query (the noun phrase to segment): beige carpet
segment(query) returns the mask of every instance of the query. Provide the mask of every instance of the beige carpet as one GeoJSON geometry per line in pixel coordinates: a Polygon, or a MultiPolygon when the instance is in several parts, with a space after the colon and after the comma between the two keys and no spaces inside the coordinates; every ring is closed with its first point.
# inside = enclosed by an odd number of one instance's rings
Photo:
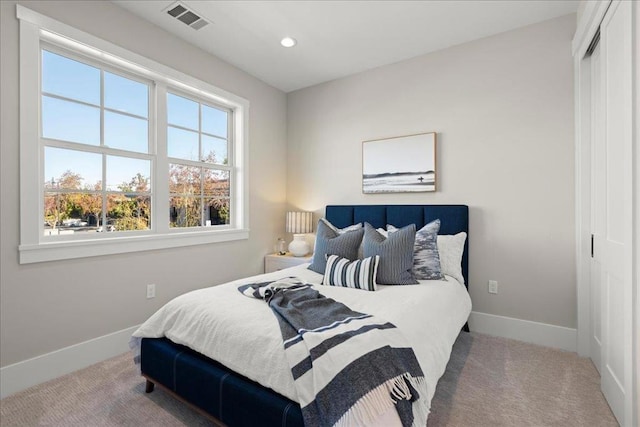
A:
{"type": "MultiPolygon", "coordinates": [[[[511,340],[476,334],[461,334],[456,343],[446,373],[439,382],[427,427],[450,426],[496,426],[584,426],[593,427],[618,426],[599,389],[599,376],[589,360],[580,358],[574,353],[564,352],[511,340]]],[[[128,353],[16,394],[0,401],[0,425],[8,427],[35,426],[208,426],[212,424],[197,413],[157,388],[152,394],[144,394],[144,382],[133,365],[128,353]]]]}

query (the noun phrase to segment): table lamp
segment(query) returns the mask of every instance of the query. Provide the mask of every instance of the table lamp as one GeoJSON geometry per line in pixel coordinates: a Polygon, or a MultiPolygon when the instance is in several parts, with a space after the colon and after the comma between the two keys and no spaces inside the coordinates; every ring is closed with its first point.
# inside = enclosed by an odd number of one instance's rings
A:
{"type": "Polygon", "coordinates": [[[313,212],[287,212],[286,217],[286,231],[294,234],[292,242],[288,246],[289,251],[293,256],[300,257],[306,255],[311,251],[304,235],[313,231],[313,212]]]}

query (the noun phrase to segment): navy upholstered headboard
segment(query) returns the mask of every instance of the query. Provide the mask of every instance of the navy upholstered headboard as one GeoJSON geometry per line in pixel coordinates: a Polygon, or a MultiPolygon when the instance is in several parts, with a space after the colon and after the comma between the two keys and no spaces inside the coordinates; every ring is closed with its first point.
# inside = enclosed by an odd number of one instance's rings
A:
{"type": "Polygon", "coordinates": [[[456,234],[463,231],[467,233],[462,263],[462,271],[465,281],[465,285],[468,289],[468,244],[469,240],[468,219],[468,206],[464,205],[327,205],[325,215],[327,219],[339,229],[354,224],[367,222],[377,228],[386,228],[387,223],[400,228],[414,222],[417,230],[435,219],[440,219],[441,223],[440,234],[456,234]]]}

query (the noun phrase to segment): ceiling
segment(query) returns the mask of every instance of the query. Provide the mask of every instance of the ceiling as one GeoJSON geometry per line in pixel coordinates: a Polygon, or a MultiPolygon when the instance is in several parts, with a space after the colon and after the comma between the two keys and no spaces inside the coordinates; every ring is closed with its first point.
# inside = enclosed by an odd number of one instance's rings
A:
{"type": "Polygon", "coordinates": [[[167,11],[177,1],[147,0],[111,0],[120,6],[283,91],[288,92],[421,55],[448,47],[575,12],[579,1],[545,0],[393,1],[205,1],[185,0],[182,4],[211,23],[196,31],[169,15],[167,11]],[[283,48],[279,41],[286,36],[294,37],[298,43],[294,48],[283,48]]]}

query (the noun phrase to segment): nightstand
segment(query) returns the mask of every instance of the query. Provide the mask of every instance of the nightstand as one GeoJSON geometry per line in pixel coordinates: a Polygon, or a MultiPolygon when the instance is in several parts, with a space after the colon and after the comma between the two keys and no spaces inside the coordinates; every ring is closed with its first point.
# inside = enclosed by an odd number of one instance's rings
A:
{"type": "Polygon", "coordinates": [[[265,256],[264,267],[266,273],[273,272],[305,263],[310,263],[312,259],[312,254],[306,255],[308,256],[298,257],[292,256],[289,252],[285,255],[270,254],[265,256]]]}

